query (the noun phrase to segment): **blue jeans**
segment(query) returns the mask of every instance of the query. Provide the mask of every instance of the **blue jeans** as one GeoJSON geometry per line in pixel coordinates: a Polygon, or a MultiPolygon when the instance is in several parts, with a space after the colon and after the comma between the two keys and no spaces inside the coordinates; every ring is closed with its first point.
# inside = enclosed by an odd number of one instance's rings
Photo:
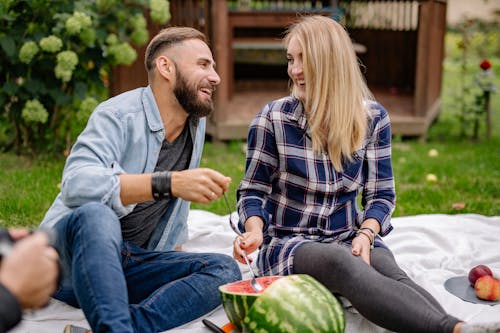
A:
{"type": "Polygon", "coordinates": [[[188,253],[176,251],[161,252],[145,250],[129,242],[122,242],[120,222],[115,213],[107,206],[97,203],[91,203],[80,207],[57,223],[54,227],[56,238],[56,247],[60,253],[64,275],[62,285],[54,297],[76,307],[81,307],[94,333],[103,332],[116,332],[123,333],[132,332],[151,333],[171,329],[202,316],[218,306],[221,302],[218,286],[241,279],[241,274],[235,261],[229,256],[212,253],[188,253]]]}

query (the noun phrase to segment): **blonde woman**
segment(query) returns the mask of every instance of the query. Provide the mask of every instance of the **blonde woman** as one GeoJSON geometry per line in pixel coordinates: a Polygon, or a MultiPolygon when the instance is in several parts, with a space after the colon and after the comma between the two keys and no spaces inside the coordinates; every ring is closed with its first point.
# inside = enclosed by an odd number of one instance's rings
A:
{"type": "Polygon", "coordinates": [[[252,122],[249,133],[246,172],[238,190],[238,206],[243,236],[234,242],[234,257],[242,262],[242,249],[250,253],[260,247],[257,265],[263,275],[283,275],[303,273],[313,276],[333,292],[346,297],[362,315],[377,325],[396,332],[447,332],[500,332],[500,327],[472,327],[449,315],[431,295],[414,283],[396,263],[392,254],[381,238],[392,230],[391,217],[395,203],[394,179],[391,164],[391,130],[387,111],[375,101],[365,83],[349,37],[344,28],[330,18],[319,16],[310,16],[302,18],[288,30],[284,40],[287,48],[288,74],[292,83],[292,95],[267,104],[252,122]],[[361,209],[357,203],[357,194],[361,194],[361,209]]]}

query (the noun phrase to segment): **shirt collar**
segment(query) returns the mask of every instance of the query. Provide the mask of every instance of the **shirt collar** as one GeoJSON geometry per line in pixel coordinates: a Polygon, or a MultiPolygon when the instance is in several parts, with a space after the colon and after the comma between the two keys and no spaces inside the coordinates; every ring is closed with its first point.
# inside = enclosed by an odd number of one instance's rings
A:
{"type": "MultiPolygon", "coordinates": [[[[144,90],[142,97],[142,101],[144,110],[149,127],[151,131],[158,131],[163,130],[164,126],[161,117],[152,89],[149,84],[144,90]]],[[[188,123],[190,127],[190,131],[193,139],[194,140],[193,136],[199,123],[199,119],[195,117],[188,117],[188,123]]]]}
{"type": "Polygon", "coordinates": [[[307,121],[304,107],[303,103],[298,99],[294,97],[290,97],[289,101],[285,105],[286,115],[289,120],[297,122],[298,126],[310,137],[310,130],[307,125],[307,121]]]}
{"type": "Polygon", "coordinates": [[[154,97],[152,89],[149,84],[143,91],[142,100],[144,110],[148,124],[151,131],[158,131],[163,130],[163,125],[160,113],[154,97]]]}

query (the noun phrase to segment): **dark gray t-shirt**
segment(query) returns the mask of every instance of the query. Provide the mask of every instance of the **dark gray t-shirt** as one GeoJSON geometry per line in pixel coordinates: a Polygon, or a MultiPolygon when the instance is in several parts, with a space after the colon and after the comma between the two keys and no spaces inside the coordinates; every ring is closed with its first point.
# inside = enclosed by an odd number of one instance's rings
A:
{"type": "MultiPolygon", "coordinates": [[[[158,201],[148,201],[137,204],[133,211],[120,219],[122,232],[123,241],[130,241],[141,247],[145,247],[160,219],[167,209],[170,203],[170,198],[158,201]]],[[[171,143],[166,140],[163,141],[158,160],[154,171],[169,171],[183,170],[188,168],[192,152],[193,145],[189,129],[189,122],[188,122],[180,135],[171,143]]]]}

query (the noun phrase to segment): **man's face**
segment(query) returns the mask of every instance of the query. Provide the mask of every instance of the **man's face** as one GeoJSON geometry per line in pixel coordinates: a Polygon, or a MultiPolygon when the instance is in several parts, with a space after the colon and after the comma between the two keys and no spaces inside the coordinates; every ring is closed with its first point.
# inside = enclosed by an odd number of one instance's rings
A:
{"type": "MultiPolygon", "coordinates": [[[[176,83],[174,89],[174,94],[180,104],[186,112],[191,116],[199,118],[207,116],[214,111],[214,104],[211,98],[212,97],[203,99],[199,96],[198,92],[201,88],[196,84],[190,84],[180,69],[177,66],[176,79],[176,83]]],[[[205,87],[211,91],[216,89],[210,85],[205,87]]]]}
{"type": "Polygon", "coordinates": [[[215,88],[220,82],[220,78],[216,72],[212,54],[208,46],[202,40],[192,39],[183,42],[181,47],[179,48],[178,61],[175,61],[176,73],[176,80],[173,92],[179,103],[188,114],[195,117],[204,117],[210,114],[214,109],[214,104],[212,98],[215,88]]]}

